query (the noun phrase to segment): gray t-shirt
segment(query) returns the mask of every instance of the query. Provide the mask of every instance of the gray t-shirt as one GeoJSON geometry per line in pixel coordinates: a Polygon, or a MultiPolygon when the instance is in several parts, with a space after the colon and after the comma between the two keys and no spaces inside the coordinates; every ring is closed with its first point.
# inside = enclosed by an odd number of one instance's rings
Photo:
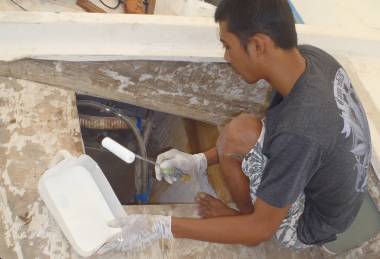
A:
{"type": "Polygon", "coordinates": [[[263,147],[263,153],[267,156],[268,161],[263,173],[262,181],[257,192],[257,196],[273,206],[282,208],[295,202],[300,194],[304,193],[306,197],[304,212],[300,218],[297,230],[299,239],[306,244],[321,244],[336,239],[336,234],[344,231],[351,225],[361,206],[367,186],[367,173],[371,157],[371,145],[369,129],[365,113],[346,73],[335,59],[323,51],[312,46],[299,46],[299,50],[306,60],[306,69],[286,98],[274,92],[270,106],[266,116],[266,130],[263,147]]]}

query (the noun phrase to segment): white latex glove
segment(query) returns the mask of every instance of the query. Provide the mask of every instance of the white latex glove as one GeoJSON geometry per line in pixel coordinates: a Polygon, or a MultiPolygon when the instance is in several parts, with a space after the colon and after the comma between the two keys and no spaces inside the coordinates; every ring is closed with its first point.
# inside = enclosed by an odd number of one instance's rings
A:
{"type": "Polygon", "coordinates": [[[156,178],[160,181],[164,178],[167,182],[171,184],[178,179],[178,174],[175,169],[177,169],[184,173],[194,176],[194,174],[198,174],[206,171],[207,167],[207,161],[206,157],[204,153],[192,154],[185,153],[180,151],[176,149],[172,149],[163,153],[158,156],[156,161],[157,165],[155,167],[156,178]]]}
{"type": "Polygon", "coordinates": [[[173,239],[173,235],[171,231],[171,216],[167,216],[143,214],[136,214],[130,215],[112,221],[107,224],[111,227],[122,228],[122,232],[110,241],[108,242],[99,249],[97,253],[102,254],[110,252],[118,252],[139,251],[143,250],[155,242],[160,239],[173,239]]]}

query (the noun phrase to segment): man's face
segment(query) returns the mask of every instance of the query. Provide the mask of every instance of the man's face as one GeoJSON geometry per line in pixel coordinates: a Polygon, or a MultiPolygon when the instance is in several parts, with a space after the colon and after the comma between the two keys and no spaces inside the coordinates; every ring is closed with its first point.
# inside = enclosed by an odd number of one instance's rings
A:
{"type": "Polygon", "coordinates": [[[223,21],[219,23],[220,35],[220,39],[224,46],[225,50],[224,58],[243,79],[248,83],[255,83],[260,79],[257,74],[257,69],[255,69],[255,61],[253,56],[248,53],[248,52],[241,43],[238,37],[234,34],[228,31],[228,26],[226,22],[223,21]]]}

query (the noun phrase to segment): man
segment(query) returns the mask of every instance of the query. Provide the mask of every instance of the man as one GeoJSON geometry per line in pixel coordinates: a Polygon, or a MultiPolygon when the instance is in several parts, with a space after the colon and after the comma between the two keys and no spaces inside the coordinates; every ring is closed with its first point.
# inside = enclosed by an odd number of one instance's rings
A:
{"type": "Polygon", "coordinates": [[[125,251],[142,248],[159,239],[186,238],[222,243],[256,245],[272,237],[285,247],[303,249],[313,245],[320,245],[336,239],[336,234],[343,232],[351,225],[362,203],[367,186],[367,175],[371,154],[370,136],[365,114],[346,73],[336,60],[321,50],[311,46],[297,46],[297,38],[294,21],[287,0],[221,0],[215,14],[215,19],[219,24],[221,41],[225,48],[225,59],[242,78],[250,84],[263,79],[270,83],[275,91],[264,122],[247,113],[232,120],[223,130],[215,148],[204,153],[192,155],[173,150],[160,155],[156,161],[161,165],[156,170],[157,180],[166,179],[170,184],[176,179],[170,172],[174,168],[204,176],[208,165],[220,163],[222,174],[238,210],[229,208],[220,201],[205,193],[197,197],[202,219],[193,219],[146,215],[132,215],[114,222],[114,226],[123,228],[122,236],[104,246],[100,252],[112,250],[125,251]]]}

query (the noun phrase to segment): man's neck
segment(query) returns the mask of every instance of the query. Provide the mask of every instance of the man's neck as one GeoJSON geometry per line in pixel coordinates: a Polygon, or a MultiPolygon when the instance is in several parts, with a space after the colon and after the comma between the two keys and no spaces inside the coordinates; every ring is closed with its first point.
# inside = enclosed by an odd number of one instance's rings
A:
{"type": "Polygon", "coordinates": [[[301,76],[304,72],[306,68],[306,62],[304,58],[301,54],[297,48],[287,51],[281,51],[276,54],[276,60],[271,64],[270,71],[266,79],[277,92],[283,96],[287,96],[293,88],[297,81],[301,76]]]}

